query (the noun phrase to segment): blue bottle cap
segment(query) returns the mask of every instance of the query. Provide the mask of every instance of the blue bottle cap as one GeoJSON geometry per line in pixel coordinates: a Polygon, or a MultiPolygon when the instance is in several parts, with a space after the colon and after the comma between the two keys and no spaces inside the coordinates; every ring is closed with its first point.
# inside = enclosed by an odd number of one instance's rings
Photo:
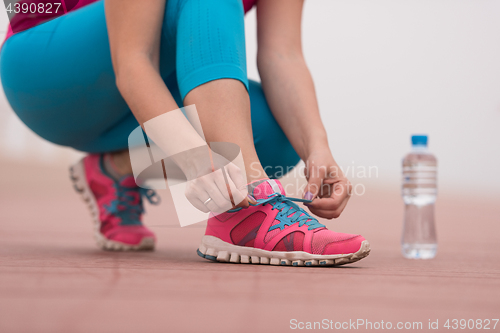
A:
{"type": "Polygon", "coordinates": [[[428,136],[426,135],[412,135],[411,139],[412,141],[412,145],[415,146],[427,146],[428,138],[428,136]]]}

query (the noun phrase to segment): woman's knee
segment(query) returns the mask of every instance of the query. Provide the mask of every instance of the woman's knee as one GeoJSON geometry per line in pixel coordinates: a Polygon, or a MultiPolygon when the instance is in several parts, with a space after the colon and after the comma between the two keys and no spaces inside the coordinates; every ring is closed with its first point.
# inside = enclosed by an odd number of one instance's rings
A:
{"type": "Polygon", "coordinates": [[[279,178],[295,167],[300,160],[300,158],[272,114],[267,102],[260,83],[249,80],[249,89],[252,119],[252,126],[255,146],[262,165],[267,174],[272,178],[279,178]]]}

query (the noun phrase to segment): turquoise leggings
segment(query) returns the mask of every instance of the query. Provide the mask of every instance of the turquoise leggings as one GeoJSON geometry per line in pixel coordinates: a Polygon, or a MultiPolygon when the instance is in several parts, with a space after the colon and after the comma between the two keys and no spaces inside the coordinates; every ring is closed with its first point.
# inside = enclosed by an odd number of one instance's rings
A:
{"type": "MultiPolygon", "coordinates": [[[[0,55],[0,68],[2,84],[9,103],[22,121],[39,136],[54,143],[87,152],[99,153],[127,149],[128,135],[139,125],[117,89],[111,59],[104,9],[104,1],[99,1],[53,20],[14,35],[5,42],[0,55]]],[[[246,86],[250,97],[254,141],[258,155],[269,176],[274,177],[282,170],[297,164],[300,159],[274,118],[268,106],[260,84],[247,80],[243,6],[241,0],[167,0],[161,37],[160,74],[179,106],[188,92],[202,84],[216,79],[227,78],[239,80],[246,86]]]]}

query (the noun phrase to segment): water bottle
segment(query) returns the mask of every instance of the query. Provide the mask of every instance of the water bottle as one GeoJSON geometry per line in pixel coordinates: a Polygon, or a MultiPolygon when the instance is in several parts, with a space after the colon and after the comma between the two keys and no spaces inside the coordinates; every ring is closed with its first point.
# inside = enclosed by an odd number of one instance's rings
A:
{"type": "Polygon", "coordinates": [[[437,241],[434,217],[434,206],[437,194],[437,160],[428,150],[427,145],[428,139],[427,135],[412,135],[412,151],[403,158],[403,171],[402,196],[405,204],[404,223],[402,237],[402,253],[404,257],[414,259],[431,259],[435,257],[437,250],[437,241]]]}

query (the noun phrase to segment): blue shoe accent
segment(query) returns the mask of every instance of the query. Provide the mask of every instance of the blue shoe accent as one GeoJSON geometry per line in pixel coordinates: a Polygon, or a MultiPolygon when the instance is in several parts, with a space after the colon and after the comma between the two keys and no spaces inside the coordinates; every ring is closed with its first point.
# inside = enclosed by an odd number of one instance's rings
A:
{"type": "Polygon", "coordinates": [[[328,263],[326,261],[322,261],[321,260],[320,265],[325,265],[328,263]]]}
{"type": "Polygon", "coordinates": [[[296,263],[292,263],[293,266],[298,266],[298,263],[294,262],[296,263]]]}
{"type": "Polygon", "coordinates": [[[286,265],[286,261],[281,261],[281,265],[286,265]]]}
{"type": "Polygon", "coordinates": [[[160,202],[160,198],[154,190],[142,188],[137,186],[135,187],[126,187],[121,185],[122,180],[130,176],[124,176],[119,180],[114,179],[106,170],[104,166],[104,155],[101,153],[99,164],[100,162],[100,170],[102,174],[114,181],[113,186],[116,192],[116,198],[111,201],[109,205],[103,205],[103,208],[110,214],[119,217],[121,220],[120,225],[129,225],[127,226],[137,225],[142,226],[141,217],[144,212],[143,202],[142,198],[144,197],[152,204],[157,206],[160,202]],[[138,203],[136,197],[136,196],[140,197],[138,203]]]}
{"type": "Polygon", "coordinates": [[[209,260],[216,261],[216,257],[215,256],[205,255],[205,257],[204,258],[209,260]]]}
{"type": "Polygon", "coordinates": [[[200,257],[205,258],[205,255],[202,253],[201,252],[198,248],[197,250],[197,253],[200,257]]]}
{"type": "Polygon", "coordinates": [[[306,262],[305,265],[308,266],[312,266],[312,263],[310,262],[306,262]]]}
{"type": "Polygon", "coordinates": [[[313,217],[294,203],[293,201],[300,202],[310,202],[307,200],[287,197],[278,193],[270,194],[267,199],[261,199],[257,200],[259,205],[271,204],[273,208],[279,210],[276,218],[280,223],[269,228],[269,231],[279,228],[282,230],[287,226],[299,223],[299,227],[303,226],[304,224],[308,226],[308,230],[313,230],[319,228],[325,227],[323,224],[319,223],[317,219],[313,217]]]}

